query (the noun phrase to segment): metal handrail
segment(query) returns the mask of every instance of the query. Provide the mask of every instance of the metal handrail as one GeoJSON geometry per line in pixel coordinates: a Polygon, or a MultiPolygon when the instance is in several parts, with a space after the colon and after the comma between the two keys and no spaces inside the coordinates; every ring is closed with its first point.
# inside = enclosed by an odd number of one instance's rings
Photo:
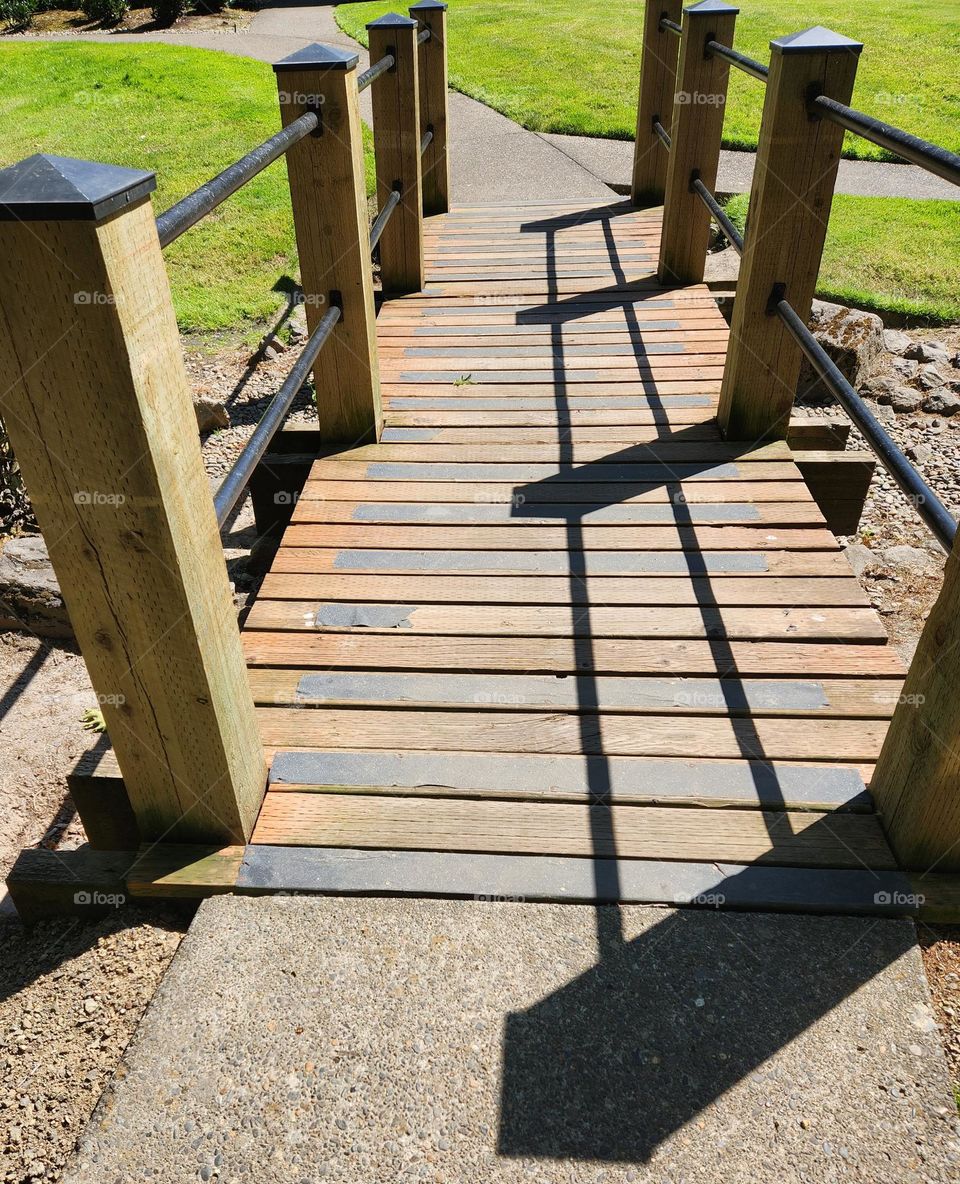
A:
{"type": "Polygon", "coordinates": [[[738,52],[731,47],[722,44],[714,40],[707,40],[705,48],[706,56],[715,55],[721,57],[732,65],[762,82],[766,82],[769,75],[769,67],[758,61],[738,52]]]}
{"type": "Polygon", "coordinates": [[[369,243],[371,252],[377,244],[390,217],[401,200],[401,191],[394,187],[371,227],[369,243]]]}
{"type": "Polygon", "coordinates": [[[779,316],[821,379],[835,396],[888,472],[915,507],[919,515],[946,551],[950,552],[957,529],[956,521],[874,416],[856,390],[851,386],[787,300],[783,298],[781,286],[777,285],[771,296],[771,311],[779,316]]]}
{"type": "Polygon", "coordinates": [[[260,172],[286,152],[293,145],[318,128],[320,121],[318,112],[309,110],[212,179],[204,184],[159,215],[156,220],[161,247],[165,247],[194,225],[260,172]]]}
{"type": "Polygon", "coordinates": [[[421,139],[420,146],[420,155],[422,156],[433,139],[434,135],[433,127],[428,127],[421,139]]]}
{"type": "Polygon", "coordinates": [[[698,195],[738,254],[742,256],[745,241],[731,220],[720,206],[715,197],[698,176],[694,175],[691,180],[691,190],[698,195]]]}
{"type": "Polygon", "coordinates": [[[359,75],[357,82],[358,92],[361,92],[371,85],[376,79],[393,68],[396,63],[395,57],[388,53],[377,62],[371,65],[366,71],[359,75]]]}
{"type": "Polygon", "coordinates": [[[417,44],[422,45],[431,38],[432,33],[429,27],[426,27],[417,34],[417,44]]]}
{"type": "Polygon", "coordinates": [[[218,526],[222,528],[236,505],[257,464],[285,419],[296,396],[302,387],[316,359],[342,314],[339,304],[332,304],[304,345],[299,356],[280,389],[271,401],[244,448],[214,495],[214,504],[218,526]]]}
{"type": "Polygon", "coordinates": [[[658,28],[662,31],[668,31],[673,33],[677,36],[681,36],[682,32],[681,25],[665,17],[661,17],[658,28]]]}
{"type": "Polygon", "coordinates": [[[810,100],[811,112],[832,122],[884,148],[956,185],[960,185],[960,156],[943,148],[823,95],[817,95],[810,100]]]}
{"type": "Polygon", "coordinates": [[[671,149],[672,140],[669,134],[658,120],[654,119],[652,124],[653,130],[658,137],[660,141],[667,150],[671,149]]]}

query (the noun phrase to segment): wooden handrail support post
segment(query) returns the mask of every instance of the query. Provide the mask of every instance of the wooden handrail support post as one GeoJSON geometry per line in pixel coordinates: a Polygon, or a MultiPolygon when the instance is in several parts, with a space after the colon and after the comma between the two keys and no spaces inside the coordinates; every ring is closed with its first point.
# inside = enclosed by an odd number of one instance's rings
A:
{"type": "Polygon", "coordinates": [[[420,123],[421,135],[431,129],[432,138],[421,159],[424,216],[430,216],[448,212],[450,183],[447,138],[448,108],[448,63],[446,38],[447,4],[441,0],[421,0],[408,9],[410,17],[418,21],[419,25],[430,30],[431,37],[419,48],[420,123]]]}
{"type": "Polygon", "coordinates": [[[631,201],[638,205],[655,205],[663,202],[667,172],[667,154],[653,130],[654,119],[659,120],[667,129],[671,120],[677,70],[678,44],[674,34],[660,29],[661,17],[680,23],[682,0],[646,0],[645,8],[636,128],[631,187],[631,201]]]}
{"type": "Polygon", "coordinates": [[[819,92],[846,104],[851,96],[862,44],[820,27],[771,41],[771,60],[749,207],[747,228],[718,410],[719,423],[727,438],[741,440],[785,438],[801,365],[801,351],[784,324],[773,312],[769,301],[775,285],[783,285],[782,294],[805,321],[809,315],[821,260],[844,133],[837,125],[808,115],[810,96],[819,92]]]}
{"type": "Polygon", "coordinates": [[[0,409],[17,455],[108,730],[141,835],[146,840],[241,843],[249,838],[263,796],[267,774],[208,482],[203,466],[193,406],[150,197],[156,181],[152,173],[50,156],[35,156],[0,172],[0,409]]]}
{"type": "Polygon", "coordinates": [[[710,234],[710,214],[690,185],[697,176],[711,192],[715,191],[730,66],[720,57],[706,55],[705,46],[710,39],[732,47],[736,17],[740,10],[722,0],[703,0],[683,11],[679,61],[670,128],[672,143],[668,158],[658,276],[661,285],[700,283],[703,279],[710,234]]]}
{"type": "Polygon", "coordinates": [[[284,127],[311,108],[319,112],[320,128],[291,147],[286,157],[308,330],[312,332],[327,309],[332,292],[340,300],[343,317],[317,358],[313,373],[321,439],[327,442],[350,444],[380,439],[382,419],[364,163],[356,68],[359,57],[352,52],[313,44],[274,64],[284,127]]]}
{"type": "Polygon", "coordinates": [[[896,707],[870,785],[889,841],[902,867],[918,872],[960,872],[960,657],[960,535],[947,559],[941,592],[928,617],[896,707]]]}
{"type": "Polygon", "coordinates": [[[382,287],[385,293],[399,294],[420,291],[424,285],[423,206],[420,151],[421,127],[419,104],[417,21],[391,12],[367,25],[370,58],[373,63],[389,53],[395,58],[395,66],[373,83],[372,98],[378,205],[382,208],[392,190],[400,186],[401,200],[384,229],[379,245],[382,287]]]}

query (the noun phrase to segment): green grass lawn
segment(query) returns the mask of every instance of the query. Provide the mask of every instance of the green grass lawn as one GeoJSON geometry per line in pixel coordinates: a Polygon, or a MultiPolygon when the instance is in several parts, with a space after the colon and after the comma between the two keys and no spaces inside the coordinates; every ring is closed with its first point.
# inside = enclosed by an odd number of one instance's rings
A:
{"type": "MultiPolygon", "coordinates": [[[[912,320],[943,323],[960,322],[960,290],[956,281],[960,265],[960,207],[956,202],[886,198],[869,198],[835,195],[817,290],[820,297],[880,312],[897,312],[912,320]]],[[[727,212],[742,230],[748,203],[748,195],[738,195],[727,202],[727,212]]]]}
{"type": "MultiPolygon", "coordinates": [[[[161,212],[280,128],[275,77],[268,65],[212,51],[147,44],[141,46],[86,44],[68,45],[0,45],[0,165],[6,165],[39,151],[155,170],[158,184],[153,207],[161,212]]],[[[273,164],[165,251],[178,319],[184,330],[231,329],[272,315],[285,300],[273,287],[286,276],[296,276],[296,255],[285,163],[281,160],[273,164]]],[[[372,185],[372,158],[367,144],[368,193],[372,185]]]]}
{"type": "MultiPolygon", "coordinates": [[[[634,135],[643,5],[637,0],[613,4],[603,0],[458,0],[450,5],[448,46],[451,84],[533,130],[631,139],[634,135]]],[[[735,47],[762,61],[769,61],[769,40],[819,23],[865,43],[853,103],[874,115],[956,151],[960,149],[960,4],[955,0],[933,5],[916,0],[861,0],[855,5],[846,0],[754,0],[739,13],[735,47]]],[[[728,147],[756,147],[764,92],[764,85],[732,69],[723,140],[728,147]]],[[[337,7],[336,18],[342,29],[365,42],[365,23],[397,7],[391,0],[374,0],[337,7]]],[[[863,140],[847,136],[846,155],[879,159],[889,155],[863,140]]]]}

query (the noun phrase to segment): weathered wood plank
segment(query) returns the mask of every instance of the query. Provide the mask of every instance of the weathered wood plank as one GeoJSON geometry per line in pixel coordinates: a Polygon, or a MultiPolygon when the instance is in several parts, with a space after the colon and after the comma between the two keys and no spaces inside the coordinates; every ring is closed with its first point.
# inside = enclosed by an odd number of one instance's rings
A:
{"type": "Polygon", "coordinates": [[[267,844],[388,848],[629,858],[644,858],[860,868],[895,868],[877,819],[869,815],[700,810],[691,808],[607,806],[608,825],[596,826],[595,808],[587,805],[369,796],[283,793],[269,794],[256,828],[253,842],[267,844]]]}

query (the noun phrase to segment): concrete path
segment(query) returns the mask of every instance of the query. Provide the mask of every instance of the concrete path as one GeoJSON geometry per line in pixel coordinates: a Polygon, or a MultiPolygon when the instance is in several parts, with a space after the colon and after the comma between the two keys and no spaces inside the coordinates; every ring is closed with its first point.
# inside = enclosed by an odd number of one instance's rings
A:
{"type": "Polygon", "coordinates": [[[180,1184],[190,1180],[441,1184],[664,1181],[740,1184],[858,1181],[880,1184],[945,1184],[960,1171],[957,1119],[911,922],[622,907],[623,938],[585,906],[406,899],[222,897],[205,902],[86,1132],[65,1184],[180,1184]],[[597,931],[609,934],[599,956],[597,931]]]}
{"type": "MultiPolygon", "coordinates": [[[[879,162],[841,160],[835,192],[859,196],[960,199],[960,189],[918,167],[879,162]]],[[[622,186],[631,184],[633,142],[541,133],[541,138],[604,182],[622,186]]],[[[755,163],[755,153],[726,151],[721,152],[717,191],[721,193],[749,192],[755,163]]]]}

